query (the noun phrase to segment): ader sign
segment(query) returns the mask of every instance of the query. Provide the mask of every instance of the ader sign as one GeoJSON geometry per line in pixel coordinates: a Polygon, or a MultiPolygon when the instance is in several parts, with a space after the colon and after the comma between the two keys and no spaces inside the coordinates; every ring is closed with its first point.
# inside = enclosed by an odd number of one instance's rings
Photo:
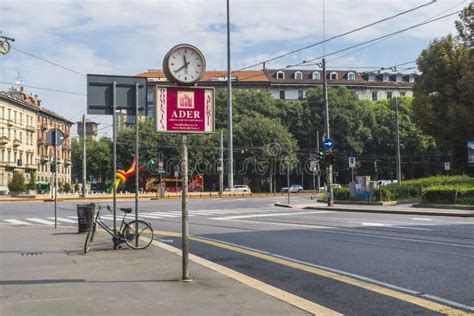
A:
{"type": "Polygon", "coordinates": [[[157,87],[155,101],[155,123],[157,132],[182,133],[210,133],[214,132],[214,88],[192,87],[157,87]]]}

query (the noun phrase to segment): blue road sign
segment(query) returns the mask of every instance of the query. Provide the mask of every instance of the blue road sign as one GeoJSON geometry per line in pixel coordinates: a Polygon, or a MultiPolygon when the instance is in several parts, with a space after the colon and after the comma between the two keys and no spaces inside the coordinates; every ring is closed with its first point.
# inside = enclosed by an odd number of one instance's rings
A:
{"type": "Polygon", "coordinates": [[[324,140],[323,145],[326,150],[329,150],[333,148],[334,144],[334,142],[330,139],[328,138],[324,140]]]}

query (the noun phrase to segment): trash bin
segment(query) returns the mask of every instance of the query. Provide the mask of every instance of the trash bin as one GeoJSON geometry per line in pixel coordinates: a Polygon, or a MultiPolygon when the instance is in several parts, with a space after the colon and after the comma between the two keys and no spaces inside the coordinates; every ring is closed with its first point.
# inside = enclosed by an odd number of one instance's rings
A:
{"type": "Polygon", "coordinates": [[[77,204],[78,227],[78,232],[80,233],[87,232],[91,229],[94,218],[95,209],[96,207],[94,203],[89,203],[91,204],[77,204]]]}

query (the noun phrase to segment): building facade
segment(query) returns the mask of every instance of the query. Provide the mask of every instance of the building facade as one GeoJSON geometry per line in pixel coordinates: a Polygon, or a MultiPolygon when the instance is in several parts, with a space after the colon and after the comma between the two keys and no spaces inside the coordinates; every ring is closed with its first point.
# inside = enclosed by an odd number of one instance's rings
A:
{"type": "Polygon", "coordinates": [[[12,177],[14,172],[24,172],[27,181],[29,181],[32,173],[37,171],[36,157],[36,144],[37,132],[36,128],[37,122],[37,114],[39,106],[28,96],[23,97],[7,92],[0,92],[0,195],[4,195],[8,193],[8,183],[12,177]]]}
{"type": "Polygon", "coordinates": [[[56,149],[57,161],[57,173],[58,183],[71,183],[71,127],[73,123],[60,115],[43,107],[40,107],[37,114],[37,131],[38,135],[37,140],[37,177],[38,181],[52,183],[51,180],[52,175],[51,170],[51,165],[54,161],[54,146],[48,145],[47,138],[48,131],[52,129],[59,129],[65,134],[64,143],[56,149]]]}
{"type": "MultiPolygon", "coordinates": [[[[85,119],[86,131],[86,138],[89,138],[93,140],[96,140],[98,133],[98,123],[95,122],[89,119],[85,119]]],[[[77,133],[80,139],[83,137],[84,130],[83,129],[83,121],[78,121],[80,122],[76,122],[77,128],[77,133]]]]}
{"type": "Polygon", "coordinates": [[[73,123],[62,116],[43,107],[38,97],[30,95],[24,92],[23,88],[19,88],[0,93],[0,194],[8,194],[8,183],[15,171],[23,172],[28,182],[32,173],[36,173],[36,182],[51,183],[51,163],[54,152],[52,146],[47,145],[47,132],[53,128],[58,128],[65,133],[64,144],[57,149],[58,165],[58,183],[71,183],[71,143],[70,130],[73,123]]]}
{"type": "MultiPolygon", "coordinates": [[[[240,71],[232,73],[232,87],[238,89],[256,89],[270,93],[276,99],[298,100],[305,97],[308,89],[323,86],[323,70],[269,70],[258,70],[240,71]]],[[[354,91],[361,100],[376,101],[401,96],[413,96],[412,90],[416,74],[406,74],[391,72],[359,72],[352,70],[326,70],[326,76],[328,87],[345,87],[354,91]]],[[[153,101],[153,90],[156,85],[162,85],[168,83],[162,70],[149,70],[137,76],[147,77],[149,90],[148,98],[148,109],[152,109],[153,101]]],[[[203,77],[198,83],[199,86],[208,86],[218,88],[227,88],[227,71],[207,71],[203,77]]]]}

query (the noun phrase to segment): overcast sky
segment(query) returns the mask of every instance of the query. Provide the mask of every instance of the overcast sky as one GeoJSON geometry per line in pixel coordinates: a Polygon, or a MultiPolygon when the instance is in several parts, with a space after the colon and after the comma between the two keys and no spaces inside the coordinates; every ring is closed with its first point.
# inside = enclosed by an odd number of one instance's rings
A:
{"type": "MultiPolygon", "coordinates": [[[[206,57],[208,70],[226,70],[226,0],[148,0],[83,0],[79,1],[53,0],[0,0],[0,28],[2,35],[15,38],[13,46],[84,74],[93,73],[132,75],[151,69],[160,69],[164,55],[174,45],[180,43],[190,43],[200,48],[206,57]]],[[[321,40],[323,36],[323,0],[231,0],[231,14],[232,68],[237,69],[321,40]]],[[[375,67],[390,66],[415,60],[419,54],[432,40],[455,32],[454,21],[457,16],[453,16],[400,34],[362,50],[354,50],[328,57],[328,67],[375,67]]],[[[0,81],[15,83],[19,75],[25,85],[82,93],[86,92],[85,77],[49,64],[13,49],[8,55],[0,56],[0,81]]],[[[330,37],[431,1],[403,0],[325,0],[325,38],[330,37]]],[[[460,10],[467,5],[468,1],[440,0],[433,4],[392,20],[327,43],[324,48],[328,53],[417,24],[435,16],[447,14],[460,10]]],[[[86,97],[82,96],[25,88],[29,92],[40,95],[44,105],[74,121],[79,120],[86,109],[86,97]]],[[[267,68],[277,68],[323,55],[323,46],[319,45],[268,64],[267,68]]],[[[102,123],[104,133],[108,131],[108,118],[94,118],[102,123]]],[[[0,84],[0,90],[7,90],[10,85],[0,84]]]]}

